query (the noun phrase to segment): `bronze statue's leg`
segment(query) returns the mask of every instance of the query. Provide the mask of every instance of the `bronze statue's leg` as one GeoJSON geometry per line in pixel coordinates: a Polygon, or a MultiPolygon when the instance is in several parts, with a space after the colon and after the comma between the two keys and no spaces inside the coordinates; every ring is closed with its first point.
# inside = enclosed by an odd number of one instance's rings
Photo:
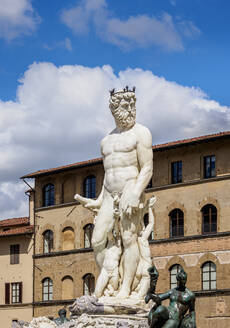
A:
{"type": "Polygon", "coordinates": [[[161,305],[154,309],[154,307],[151,309],[148,318],[148,322],[150,326],[150,328],[155,328],[166,327],[162,325],[169,319],[169,313],[167,307],[161,305]]]}
{"type": "Polygon", "coordinates": [[[161,327],[164,328],[178,328],[179,326],[179,319],[178,321],[176,320],[170,319],[161,327]]]}

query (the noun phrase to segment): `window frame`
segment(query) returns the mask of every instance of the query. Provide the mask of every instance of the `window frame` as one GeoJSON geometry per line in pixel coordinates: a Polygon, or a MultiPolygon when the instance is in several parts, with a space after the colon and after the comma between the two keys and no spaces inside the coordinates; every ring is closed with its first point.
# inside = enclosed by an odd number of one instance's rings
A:
{"type": "Polygon", "coordinates": [[[88,224],[83,227],[84,233],[84,248],[88,248],[92,248],[92,239],[94,227],[94,224],[90,223],[88,224]],[[90,236],[88,236],[88,238],[89,246],[86,247],[86,241],[87,231],[89,232],[90,236]]]}
{"type": "Polygon", "coordinates": [[[212,204],[207,204],[203,206],[201,210],[202,216],[202,235],[213,234],[217,233],[218,214],[217,207],[212,204]],[[205,223],[205,220],[208,216],[208,223],[205,223]],[[206,209],[207,208],[208,213],[204,213],[204,212],[206,209]],[[208,226],[209,228],[208,232],[207,230],[206,232],[208,226]],[[215,228],[215,229],[213,228],[214,226],[215,228]]]}
{"type": "Polygon", "coordinates": [[[182,210],[178,208],[174,208],[176,209],[171,210],[169,214],[169,234],[170,238],[174,238],[183,237],[184,235],[184,214],[182,210]],[[173,225],[173,220],[176,220],[176,226],[175,224],[176,230],[176,234],[174,234],[173,225]],[[175,211],[176,212],[176,217],[172,217],[175,211]],[[182,224],[180,224],[180,219],[182,222],[182,224]],[[180,215],[181,213],[181,217],[180,215]]]}
{"type": "Polygon", "coordinates": [[[10,283],[5,283],[5,304],[18,304],[22,303],[22,282],[14,282],[10,283]]]}
{"type": "Polygon", "coordinates": [[[55,205],[55,187],[53,183],[48,183],[43,187],[42,198],[42,206],[45,207],[51,206],[55,205]]]}
{"type": "Polygon", "coordinates": [[[177,161],[171,162],[171,184],[173,184],[182,183],[183,179],[183,164],[182,160],[177,161]]]}
{"type": "Polygon", "coordinates": [[[93,274],[92,273],[88,273],[86,274],[82,277],[83,283],[83,295],[92,295],[94,293],[95,289],[95,278],[93,274]],[[89,290],[89,293],[86,293],[86,289],[85,286],[87,283],[88,280],[89,284],[87,287],[88,292],[89,290]]]}
{"type": "Polygon", "coordinates": [[[10,264],[12,265],[19,264],[20,262],[20,244],[13,244],[11,245],[10,246],[10,264]]]}
{"type": "Polygon", "coordinates": [[[83,193],[84,197],[93,199],[96,198],[96,176],[92,174],[93,175],[87,175],[89,176],[85,177],[83,184],[83,193]]]}
{"type": "Polygon", "coordinates": [[[204,179],[208,179],[216,177],[216,157],[213,153],[213,155],[207,155],[203,157],[203,177],[204,179]],[[212,167],[213,162],[212,160],[214,157],[214,167],[212,167]]]}
{"type": "Polygon", "coordinates": [[[50,229],[48,229],[44,231],[42,235],[43,237],[43,254],[48,254],[52,252],[53,248],[53,244],[54,234],[52,230],[50,229]],[[48,238],[46,239],[45,236],[45,235],[49,233],[51,237],[52,235],[52,238],[49,237],[49,240],[48,238]],[[47,240],[47,245],[48,249],[46,252],[45,249],[46,246],[45,243],[47,240]]]}
{"type": "Polygon", "coordinates": [[[203,291],[217,290],[217,275],[216,264],[214,262],[210,261],[207,261],[202,265],[201,270],[201,282],[202,286],[201,286],[203,291]],[[204,274],[207,273],[208,275],[208,279],[206,280],[204,280],[204,274]],[[208,266],[208,270],[206,271],[204,271],[204,268],[207,264],[208,266]],[[208,283],[208,288],[204,288],[204,283],[208,283]],[[212,273],[215,273],[215,279],[212,279],[212,273]],[[212,283],[214,282],[215,284],[215,288],[212,288],[212,283]],[[212,264],[214,266],[215,270],[212,270],[211,268],[212,264]]]}
{"type": "Polygon", "coordinates": [[[49,301],[53,300],[53,280],[51,278],[47,277],[42,280],[42,300],[45,301],[49,301]],[[45,292],[45,288],[47,287],[48,292],[45,292]],[[48,282],[47,285],[45,285],[46,281],[48,282]],[[45,296],[47,295],[47,300],[45,296]]]}

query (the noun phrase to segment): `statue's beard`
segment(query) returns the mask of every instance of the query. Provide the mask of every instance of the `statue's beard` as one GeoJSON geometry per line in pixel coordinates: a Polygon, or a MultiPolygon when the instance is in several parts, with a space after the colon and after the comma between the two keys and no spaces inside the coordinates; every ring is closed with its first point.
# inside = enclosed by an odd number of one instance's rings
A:
{"type": "Polygon", "coordinates": [[[136,118],[136,114],[134,110],[133,113],[130,113],[130,112],[118,109],[117,109],[112,112],[117,126],[118,128],[127,129],[132,128],[130,127],[134,126],[136,118]]]}

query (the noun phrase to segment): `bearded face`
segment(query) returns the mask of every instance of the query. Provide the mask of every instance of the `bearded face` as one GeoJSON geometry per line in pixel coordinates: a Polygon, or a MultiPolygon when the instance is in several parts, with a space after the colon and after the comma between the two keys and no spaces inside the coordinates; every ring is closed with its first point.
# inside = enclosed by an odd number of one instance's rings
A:
{"type": "Polygon", "coordinates": [[[126,129],[130,129],[135,124],[136,116],[136,108],[135,104],[136,100],[134,94],[129,92],[118,96],[121,99],[116,99],[115,105],[114,106],[112,102],[110,102],[110,108],[115,120],[116,124],[118,128],[126,129]]]}

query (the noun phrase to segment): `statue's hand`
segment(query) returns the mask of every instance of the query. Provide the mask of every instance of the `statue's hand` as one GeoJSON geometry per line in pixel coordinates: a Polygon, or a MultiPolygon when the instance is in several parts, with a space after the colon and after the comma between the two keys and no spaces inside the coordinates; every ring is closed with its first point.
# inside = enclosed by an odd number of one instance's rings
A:
{"type": "Polygon", "coordinates": [[[148,304],[151,298],[151,295],[149,294],[148,293],[145,297],[145,303],[148,304]]]}
{"type": "Polygon", "coordinates": [[[140,201],[139,197],[134,192],[130,190],[131,191],[126,191],[123,195],[122,193],[121,202],[121,208],[123,212],[129,216],[131,216],[133,212],[137,211],[139,207],[140,201]]]}
{"type": "Polygon", "coordinates": [[[96,200],[90,198],[86,198],[78,194],[75,194],[74,199],[80,202],[84,207],[94,211],[96,209],[100,207],[96,200]]]}

